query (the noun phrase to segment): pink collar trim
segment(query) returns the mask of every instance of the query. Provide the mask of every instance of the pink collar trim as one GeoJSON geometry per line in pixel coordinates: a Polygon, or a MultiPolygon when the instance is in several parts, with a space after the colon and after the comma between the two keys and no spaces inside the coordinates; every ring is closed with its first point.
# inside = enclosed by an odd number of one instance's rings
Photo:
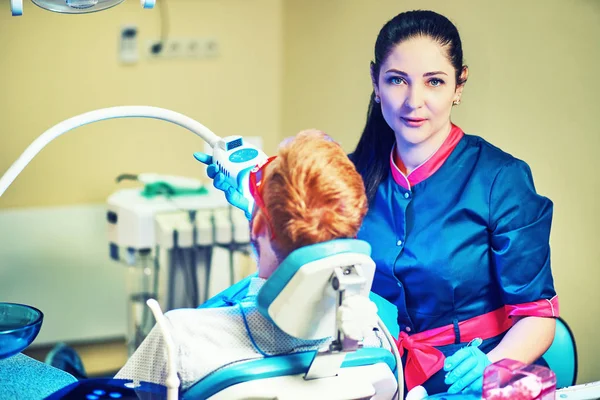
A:
{"type": "Polygon", "coordinates": [[[392,149],[390,156],[390,166],[393,178],[395,182],[406,189],[411,190],[411,187],[425,180],[434,174],[443,164],[452,152],[464,134],[463,130],[457,126],[453,124],[451,130],[448,136],[438,150],[434,152],[431,156],[415,169],[406,177],[396,163],[396,160],[403,167],[401,159],[394,160],[395,148],[395,143],[392,149]]]}

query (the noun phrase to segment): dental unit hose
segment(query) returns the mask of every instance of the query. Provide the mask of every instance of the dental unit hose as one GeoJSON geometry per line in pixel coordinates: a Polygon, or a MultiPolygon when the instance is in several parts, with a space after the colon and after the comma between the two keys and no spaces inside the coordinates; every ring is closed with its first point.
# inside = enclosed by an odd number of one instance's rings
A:
{"type": "Polygon", "coordinates": [[[253,204],[248,187],[248,180],[249,172],[258,164],[262,163],[267,157],[261,150],[245,142],[241,136],[229,136],[222,139],[200,123],[182,114],[162,108],[147,106],[118,106],[91,111],[68,119],[50,128],[32,142],[16,161],[10,167],[0,179],[0,197],[35,156],[49,143],[63,134],[75,128],[98,121],[119,118],[150,118],[162,120],[176,124],[191,131],[200,137],[213,148],[213,161],[225,176],[229,184],[234,187],[253,204]]]}
{"type": "Polygon", "coordinates": [[[155,318],[165,343],[167,356],[167,375],[166,379],[167,395],[167,400],[178,400],[178,389],[179,391],[180,380],[177,374],[176,349],[174,342],[168,330],[168,321],[162,312],[159,303],[153,299],[149,299],[146,303],[151,310],[155,318]]]}

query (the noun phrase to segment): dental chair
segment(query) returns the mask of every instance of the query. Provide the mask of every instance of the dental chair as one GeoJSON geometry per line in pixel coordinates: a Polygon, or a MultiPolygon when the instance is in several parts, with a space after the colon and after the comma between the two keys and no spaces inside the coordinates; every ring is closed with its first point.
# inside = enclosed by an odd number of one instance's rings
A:
{"type": "MultiPolygon", "coordinates": [[[[298,249],[289,255],[262,287],[257,296],[258,309],[261,314],[288,334],[301,339],[316,340],[333,337],[329,347],[323,350],[272,356],[254,360],[238,362],[224,367],[203,378],[181,394],[181,398],[189,400],[250,399],[390,399],[403,398],[402,365],[392,336],[381,320],[378,329],[385,334],[393,353],[383,348],[365,348],[358,342],[345,337],[337,322],[337,310],[347,297],[352,295],[369,296],[376,264],[370,257],[371,246],[363,241],[352,239],[339,239],[298,249]]],[[[228,305],[244,294],[248,280],[244,280],[204,304],[200,308],[228,305]]]]}

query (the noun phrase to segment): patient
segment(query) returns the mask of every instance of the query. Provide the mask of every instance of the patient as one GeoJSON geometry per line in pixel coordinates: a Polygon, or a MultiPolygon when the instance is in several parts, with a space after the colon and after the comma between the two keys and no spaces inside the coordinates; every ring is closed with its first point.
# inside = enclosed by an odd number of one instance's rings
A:
{"type": "MultiPolygon", "coordinates": [[[[294,250],[308,245],[340,238],[355,238],[367,209],[367,202],[362,179],[341,147],[320,131],[305,131],[281,143],[277,157],[273,157],[251,175],[251,192],[256,202],[250,222],[251,242],[257,256],[258,277],[252,278],[247,294],[241,301],[232,302],[229,307],[173,310],[167,313],[170,331],[177,348],[177,368],[183,390],[214,371],[233,363],[272,355],[314,350],[324,345],[327,341],[306,341],[289,336],[262,316],[256,308],[256,295],[263,284],[283,260],[294,250]]],[[[167,375],[165,347],[159,329],[155,327],[116,377],[164,384],[167,375]]],[[[380,347],[385,339],[372,329],[372,322],[364,339],[364,346],[380,347]]]]}

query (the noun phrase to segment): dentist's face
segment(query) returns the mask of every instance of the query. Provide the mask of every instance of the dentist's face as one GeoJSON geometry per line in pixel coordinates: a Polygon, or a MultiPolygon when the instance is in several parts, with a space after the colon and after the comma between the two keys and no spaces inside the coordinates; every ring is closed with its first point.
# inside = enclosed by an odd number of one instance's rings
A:
{"type": "Polygon", "coordinates": [[[384,118],[395,134],[399,146],[415,146],[426,142],[439,133],[446,134],[450,129],[450,115],[453,101],[460,97],[462,86],[456,87],[456,71],[447,57],[446,49],[429,37],[418,37],[404,40],[394,48],[380,68],[377,81],[373,82],[376,95],[380,96],[380,104],[384,118]]]}

